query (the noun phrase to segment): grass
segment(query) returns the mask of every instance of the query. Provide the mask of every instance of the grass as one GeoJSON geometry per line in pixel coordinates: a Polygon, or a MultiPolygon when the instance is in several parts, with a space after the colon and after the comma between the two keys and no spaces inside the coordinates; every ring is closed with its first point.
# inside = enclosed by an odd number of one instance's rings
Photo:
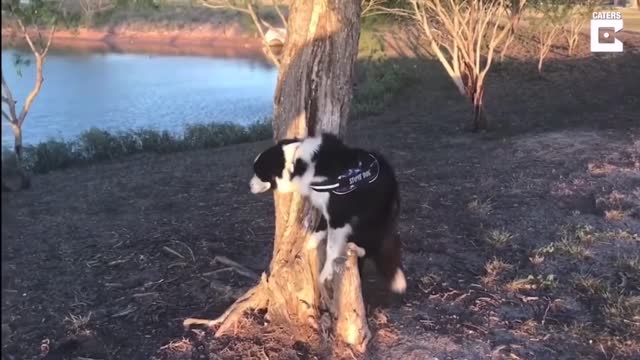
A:
{"type": "Polygon", "coordinates": [[[402,90],[415,83],[415,79],[410,76],[410,68],[392,61],[380,60],[371,60],[363,64],[364,76],[366,80],[355,88],[351,112],[352,116],[357,117],[381,113],[395,100],[402,90]]]}
{"type": "Polygon", "coordinates": [[[507,290],[513,293],[519,293],[527,291],[536,290],[551,290],[557,286],[557,277],[553,274],[546,275],[548,276],[540,275],[534,276],[530,275],[525,278],[517,279],[507,284],[506,287],[507,290]]]}
{"type": "Polygon", "coordinates": [[[602,232],[596,231],[593,227],[586,225],[580,225],[576,226],[566,226],[561,229],[560,236],[560,240],[540,247],[533,251],[532,258],[544,259],[544,255],[558,254],[562,254],[582,260],[590,258],[594,255],[589,247],[598,242],[605,242],[615,240],[620,240],[635,241],[639,238],[637,234],[633,234],[627,231],[614,231],[602,232]]]}
{"type": "Polygon", "coordinates": [[[600,296],[606,293],[607,289],[604,283],[600,278],[596,278],[590,275],[577,275],[572,281],[573,286],[579,293],[589,297],[600,296]]]}
{"type": "Polygon", "coordinates": [[[509,244],[513,238],[513,235],[507,231],[503,229],[496,229],[498,230],[493,230],[489,232],[486,238],[487,242],[492,246],[496,248],[502,248],[509,244]]]}
{"type": "MultiPolygon", "coordinates": [[[[180,136],[167,131],[160,131],[149,129],[141,129],[111,133],[107,131],[95,128],[85,131],[77,139],[66,141],[53,139],[34,145],[24,147],[24,163],[27,170],[40,174],[59,169],[63,169],[72,166],[122,158],[126,156],[144,152],[165,153],[199,149],[213,148],[235,144],[262,140],[270,138],[272,134],[270,121],[261,121],[245,126],[229,123],[217,123],[188,125],[180,136]]],[[[16,164],[15,157],[11,151],[3,151],[2,168],[6,175],[15,173],[16,164]]]]}
{"type": "Polygon", "coordinates": [[[466,208],[472,215],[480,217],[486,217],[493,212],[493,205],[490,198],[485,201],[478,199],[472,201],[467,204],[466,208]]]}
{"type": "Polygon", "coordinates": [[[68,324],[68,328],[72,333],[77,334],[86,329],[90,321],[92,314],[90,311],[87,315],[78,315],[70,314],[64,318],[64,322],[68,324]]]}
{"type": "Polygon", "coordinates": [[[486,274],[481,278],[482,283],[488,286],[492,286],[507,272],[511,271],[514,267],[514,266],[505,262],[500,259],[495,258],[485,264],[485,270],[486,274]]]}
{"type": "Polygon", "coordinates": [[[416,64],[406,59],[391,59],[386,54],[384,40],[379,32],[364,27],[360,35],[358,61],[356,65],[358,82],[354,90],[351,112],[351,116],[358,117],[381,113],[394,101],[403,90],[417,83],[415,68],[416,64]]]}
{"type": "MultiPolygon", "coordinates": [[[[628,290],[628,284],[622,283],[618,284],[607,282],[589,275],[579,275],[574,278],[572,284],[575,289],[580,295],[584,303],[597,311],[602,320],[598,323],[605,327],[614,335],[620,335],[625,336],[632,332],[631,331],[640,329],[640,298],[635,290],[628,290]]],[[[633,260],[637,265],[637,258],[633,260]]]]}
{"type": "Polygon", "coordinates": [[[605,219],[609,221],[615,222],[625,220],[623,219],[627,216],[627,212],[620,210],[606,210],[605,213],[605,219]]]}

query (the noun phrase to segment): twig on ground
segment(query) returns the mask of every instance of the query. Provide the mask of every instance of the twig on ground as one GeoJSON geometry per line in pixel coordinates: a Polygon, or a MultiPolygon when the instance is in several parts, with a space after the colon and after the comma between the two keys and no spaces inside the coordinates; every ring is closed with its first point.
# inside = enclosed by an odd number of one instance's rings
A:
{"type": "Polygon", "coordinates": [[[232,268],[239,274],[254,280],[259,278],[258,274],[250,270],[243,265],[228,258],[224,256],[216,256],[213,260],[214,263],[217,262],[228,266],[232,268]]]}
{"type": "Polygon", "coordinates": [[[190,247],[185,243],[181,241],[177,240],[172,240],[173,242],[178,243],[186,247],[190,254],[193,262],[195,263],[196,261],[194,254],[194,253],[190,247]]]}
{"type": "Polygon", "coordinates": [[[164,251],[181,258],[181,259],[185,259],[185,257],[176,251],[166,246],[162,246],[164,247],[162,248],[164,251]]]}
{"type": "Polygon", "coordinates": [[[544,325],[546,321],[549,310],[551,306],[552,302],[549,300],[541,322],[541,325],[545,326],[544,325]]]}

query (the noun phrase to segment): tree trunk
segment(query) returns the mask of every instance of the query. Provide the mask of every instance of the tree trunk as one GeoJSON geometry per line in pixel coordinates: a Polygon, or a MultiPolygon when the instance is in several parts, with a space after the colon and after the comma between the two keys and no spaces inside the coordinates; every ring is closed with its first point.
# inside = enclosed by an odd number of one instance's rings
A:
{"type": "Polygon", "coordinates": [[[472,97],[473,109],[473,120],[472,125],[473,127],[473,131],[477,131],[484,130],[488,129],[488,120],[485,113],[483,104],[484,88],[484,82],[478,78],[476,85],[476,89],[472,97]]]}
{"type": "MultiPolygon", "coordinates": [[[[301,138],[321,132],[328,132],[344,136],[352,95],[352,80],[358,48],[360,24],[360,0],[295,0],[291,6],[287,29],[288,36],[283,52],[275,95],[273,126],[275,140],[297,137],[301,138]]],[[[326,293],[318,282],[323,246],[308,247],[311,227],[305,228],[304,224],[317,224],[317,215],[300,195],[274,193],[275,213],[275,235],[273,255],[268,273],[263,275],[260,283],[237,301],[225,314],[212,321],[189,319],[184,322],[185,326],[193,324],[221,325],[216,332],[217,336],[228,332],[245,309],[267,309],[267,317],[270,322],[295,327],[297,333],[303,333],[304,325],[310,325],[317,330],[321,329],[320,316],[321,308],[345,308],[322,303],[326,293]]],[[[346,295],[353,300],[351,311],[359,314],[360,327],[337,326],[346,320],[332,313],[332,323],[337,338],[354,345],[366,345],[369,335],[361,294],[346,295]]],[[[353,273],[357,274],[357,266],[343,267],[347,285],[335,290],[332,298],[345,300],[341,291],[360,291],[359,276],[353,277],[353,273]]]]}
{"type": "Polygon", "coordinates": [[[14,135],[14,151],[16,163],[16,169],[20,178],[20,189],[28,189],[30,186],[30,180],[26,172],[23,167],[22,157],[23,153],[22,134],[22,128],[18,125],[12,124],[12,128],[14,135]]]}
{"type": "Polygon", "coordinates": [[[539,60],[537,68],[539,73],[543,73],[542,72],[544,57],[546,55],[541,54],[540,53],[539,60]]]}
{"type": "MultiPolygon", "coordinates": [[[[301,0],[294,2],[291,9],[288,27],[288,37],[285,47],[276,90],[273,126],[275,140],[312,135],[321,131],[344,135],[352,94],[352,81],[359,40],[360,0],[301,0]]],[[[294,319],[313,323],[317,321],[320,302],[320,291],[317,279],[320,265],[317,250],[300,257],[301,250],[308,235],[307,230],[301,225],[310,213],[309,206],[296,194],[274,194],[276,219],[274,251],[270,269],[270,287],[273,294],[277,293],[282,301],[270,302],[268,311],[272,320],[285,320],[289,322],[294,319]]]]}
{"type": "Polygon", "coordinates": [[[276,90],[273,126],[275,139],[296,136],[314,135],[317,130],[329,131],[340,135],[344,133],[351,100],[352,88],[351,84],[358,47],[360,20],[359,14],[360,2],[353,0],[309,0],[294,2],[291,7],[288,28],[288,37],[283,56],[276,90]]]}

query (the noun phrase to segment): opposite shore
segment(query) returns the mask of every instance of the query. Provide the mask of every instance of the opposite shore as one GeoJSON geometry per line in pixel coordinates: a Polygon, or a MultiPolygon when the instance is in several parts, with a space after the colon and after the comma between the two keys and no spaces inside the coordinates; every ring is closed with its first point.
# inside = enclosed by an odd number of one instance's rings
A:
{"type": "MultiPolygon", "coordinates": [[[[258,58],[263,57],[262,42],[260,38],[243,30],[237,25],[218,27],[207,25],[203,25],[188,29],[140,29],[133,27],[113,27],[104,29],[94,28],[80,28],[71,30],[62,29],[55,32],[52,44],[52,49],[60,49],[93,52],[113,52],[150,53],[162,55],[187,55],[258,58]]],[[[2,48],[10,45],[25,46],[26,44],[11,28],[2,27],[2,48]]],[[[30,34],[37,35],[37,29],[29,29],[30,34]]]]}

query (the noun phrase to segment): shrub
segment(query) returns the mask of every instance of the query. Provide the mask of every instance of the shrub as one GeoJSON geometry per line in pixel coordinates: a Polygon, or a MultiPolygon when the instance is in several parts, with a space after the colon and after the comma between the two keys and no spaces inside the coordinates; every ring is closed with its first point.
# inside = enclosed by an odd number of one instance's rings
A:
{"type": "MultiPolygon", "coordinates": [[[[267,139],[272,136],[271,121],[264,120],[245,126],[229,123],[217,123],[188,125],[182,135],[177,135],[165,130],[141,129],[111,133],[105,130],[93,128],[82,133],[77,139],[69,141],[51,139],[36,145],[29,145],[24,147],[24,164],[26,169],[35,173],[43,173],[76,165],[116,159],[133,154],[145,152],[166,153],[197,149],[213,148],[228,145],[267,139]]],[[[2,172],[10,176],[16,169],[15,156],[11,150],[3,148],[2,159],[2,172]]]]}

